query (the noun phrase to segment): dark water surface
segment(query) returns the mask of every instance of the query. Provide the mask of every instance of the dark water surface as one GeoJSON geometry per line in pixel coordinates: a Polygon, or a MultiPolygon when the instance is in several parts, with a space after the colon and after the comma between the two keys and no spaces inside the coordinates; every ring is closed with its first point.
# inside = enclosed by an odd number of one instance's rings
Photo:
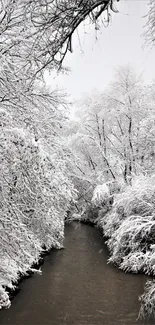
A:
{"type": "Polygon", "coordinates": [[[147,276],[139,275],[126,274],[111,265],[106,264],[108,253],[101,234],[98,230],[90,226],[77,223],[72,223],[66,226],[66,230],[65,249],[58,251],[53,250],[49,255],[45,257],[45,261],[41,268],[43,272],[42,275],[35,275],[30,278],[23,281],[20,286],[20,292],[13,298],[11,309],[0,311],[0,325],[8,324],[31,325],[43,325],[45,324],[58,325],[134,325],[155,324],[155,321],[151,323],[146,321],[136,321],[139,309],[138,295],[142,295],[147,276]]]}

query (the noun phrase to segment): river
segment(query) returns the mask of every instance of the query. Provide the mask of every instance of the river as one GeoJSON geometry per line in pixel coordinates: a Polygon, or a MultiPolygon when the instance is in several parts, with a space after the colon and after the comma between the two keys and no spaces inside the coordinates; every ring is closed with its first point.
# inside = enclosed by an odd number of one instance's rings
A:
{"type": "Polygon", "coordinates": [[[106,263],[108,254],[107,248],[99,230],[88,225],[74,222],[66,226],[65,235],[64,249],[58,251],[53,249],[50,254],[45,257],[44,263],[41,267],[42,271],[42,275],[34,275],[30,278],[23,280],[20,286],[20,292],[13,298],[11,308],[0,312],[0,325],[44,325],[46,324],[55,325],[136,325],[155,324],[155,319],[152,323],[145,321],[136,321],[140,305],[138,299],[139,295],[143,293],[146,280],[146,275],[139,275],[127,274],[119,270],[114,266],[106,263]]]}

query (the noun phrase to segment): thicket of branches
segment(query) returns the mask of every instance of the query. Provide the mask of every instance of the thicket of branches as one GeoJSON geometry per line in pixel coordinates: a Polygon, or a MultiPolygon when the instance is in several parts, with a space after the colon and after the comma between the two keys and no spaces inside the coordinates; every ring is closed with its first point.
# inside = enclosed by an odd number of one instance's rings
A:
{"type": "MultiPolygon", "coordinates": [[[[82,21],[89,17],[92,23],[96,23],[102,12],[106,11],[108,20],[110,16],[110,9],[114,10],[113,0],[102,0],[98,1],[92,0],[67,1],[39,0],[34,1],[26,0],[2,0],[0,7],[0,36],[1,40],[0,47],[1,58],[4,64],[6,69],[8,68],[12,70],[14,74],[14,79],[18,84],[18,88],[23,85],[29,89],[36,80],[36,76],[38,79],[42,74],[45,68],[50,69],[60,68],[67,51],[72,51],[72,35],[82,21]],[[19,76],[22,69],[22,77],[19,76]]],[[[5,77],[5,71],[3,76],[5,77]]]]}
{"type": "Polygon", "coordinates": [[[83,195],[87,193],[86,199],[91,200],[92,191],[96,185],[106,183],[115,190],[124,185],[132,184],[132,180],[135,175],[144,175],[153,173],[155,165],[154,138],[154,111],[155,103],[154,82],[149,85],[145,85],[143,81],[133,70],[129,65],[118,69],[115,75],[115,78],[103,93],[95,93],[90,96],[78,101],[74,120],[69,122],[67,137],[69,145],[75,153],[78,158],[80,168],[78,171],[82,178],[85,179],[83,195]]]}

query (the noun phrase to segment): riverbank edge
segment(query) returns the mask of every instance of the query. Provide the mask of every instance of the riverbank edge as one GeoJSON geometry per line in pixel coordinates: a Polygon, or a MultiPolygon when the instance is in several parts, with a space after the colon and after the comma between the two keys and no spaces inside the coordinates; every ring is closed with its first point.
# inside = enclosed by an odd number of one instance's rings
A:
{"type": "Polygon", "coordinates": [[[108,209],[103,215],[102,211],[102,207],[99,207],[95,208],[95,217],[93,212],[94,208],[93,206],[92,208],[92,212],[91,214],[91,209],[89,209],[89,213],[86,213],[79,221],[84,224],[87,224],[93,227],[96,227],[101,233],[108,250],[108,256],[107,263],[111,263],[112,264],[121,271],[126,273],[135,274],[139,274],[147,276],[150,276],[150,280],[146,279],[146,283],[144,289],[144,293],[140,296],[138,298],[141,304],[141,305],[137,319],[145,319],[148,321],[153,319],[155,322],[155,302],[150,304],[151,306],[150,310],[146,307],[150,305],[149,304],[152,298],[155,294],[155,279],[152,277],[154,276],[153,271],[149,273],[145,270],[140,270],[136,271],[130,270],[124,270],[121,268],[119,263],[115,262],[113,262],[111,258],[112,254],[112,252],[109,247],[108,242],[110,238],[110,237],[105,235],[104,226],[102,225],[102,221],[105,220],[109,213],[110,211],[110,214],[113,208],[113,207],[112,205],[110,210],[108,209]]]}
{"type": "MultiPolygon", "coordinates": [[[[19,279],[14,283],[12,284],[16,286],[15,287],[14,289],[11,289],[6,286],[6,288],[4,285],[4,287],[6,291],[9,296],[10,301],[12,301],[16,295],[20,292],[20,285],[22,282],[23,281],[33,276],[34,274],[39,273],[41,274],[42,273],[39,269],[44,263],[44,258],[48,255],[53,251],[59,249],[64,249],[64,247],[59,248],[51,247],[52,248],[48,249],[43,248],[43,250],[40,255],[38,260],[37,263],[32,264],[30,268],[27,270],[25,275],[19,275],[19,279]]],[[[78,220],[71,220],[68,222],[66,219],[65,226],[69,223],[73,222],[79,222],[86,225],[97,228],[101,233],[103,237],[104,243],[106,244],[109,254],[108,254],[110,257],[110,252],[108,247],[105,241],[109,239],[104,235],[104,230],[101,225],[100,226],[99,220],[107,216],[105,212],[105,216],[101,218],[98,217],[94,219],[90,216],[87,215],[87,217],[82,219],[82,218],[78,220]]],[[[117,264],[113,263],[114,266],[118,268],[123,272],[125,271],[121,270],[117,264]]],[[[136,272],[140,274],[146,274],[143,272],[136,272]]],[[[1,309],[7,309],[10,307],[4,307],[1,309]]],[[[135,273],[131,271],[127,272],[130,273],[134,274],[135,273]]],[[[98,208],[98,212],[102,209],[98,208]]]]}
{"type": "MultiPolygon", "coordinates": [[[[25,274],[24,275],[19,273],[18,281],[12,282],[13,287],[14,287],[13,289],[8,287],[8,286],[3,285],[3,287],[8,296],[10,301],[12,301],[16,295],[20,292],[20,284],[25,280],[26,280],[36,274],[42,274],[42,271],[38,269],[44,264],[44,258],[49,255],[52,251],[64,249],[63,245],[62,247],[58,248],[52,247],[48,249],[47,249],[44,247],[42,247],[42,251],[39,256],[37,262],[32,264],[29,269],[27,269],[25,274]]],[[[95,225],[93,222],[89,221],[84,221],[84,219],[81,223],[86,224],[90,224],[93,228],[95,225]]],[[[2,310],[10,308],[10,304],[9,306],[2,306],[1,309],[2,310]]],[[[68,222],[66,219],[65,224],[65,225],[70,222],[68,222]]],[[[75,220],[76,222],[80,222],[80,221],[81,220],[75,220]]],[[[72,223],[73,221],[73,220],[71,221],[72,223]]]]}
{"type": "MultiPolygon", "coordinates": [[[[11,304],[11,302],[14,298],[20,291],[20,284],[25,280],[31,277],[36,274],[42,274],[42,272],[40,269],[41,265],[45,264],[44,263],[44,258],[52,252],[52,251],[64,249],[63,244],[63,242],[59,242],[59,245],[55,245],[48,248],[43,244],[43,245],[40,252],[38,252],[37,261],[37,262],[31,263],[22,275],[19,271],[18,273],[18,277],[14,280],[16,281],[11,281],[12,286],[10,287],[4,284],[1,286],[3,290],[1,293],[2,304],[0,304],[0,311],[6,309],[10,308],[11,304]],[[3,303],[6,302],[5,304],[3,303]]],[[[63,241],[64,239],[65,235],[64,233],[66,223],[67,225],[67,220],[68,219],[64,218],[63,225],[63,241]]]]}
{"type": "MultiPolygon", "coordinates": [[[[4,287],[9,296],[10,301],[12,301],[16,295],[20,292],[20,285],[22,282],[23,281],[31,277],[36,274],[40,274],[41,275],[42,273],[43,272],[38,269],[44,264],[44,258],[52,252],[50,251],[57,250],[56,248],[52,247],[51,248],[47,250],[45,249],[42,251],[37,262],[31,265],[31,267],[27,270],[25,275],[20,275],[20,272],[19,275],[19,279],[15,282],[11,283],[15,286],[14,289],[8,288],[10,287],[4,286],[4,287]]],[[[5,307],[1,309],[7,309],[10,307],[5,307]]],[[[62,248],[59,249],[63,249],[63,246],[62,248]]]]}
{"type": "MultiPolygon", "coordinates": [[[[31,277],[36,274],[42,275],[42,271],[38,269],[44,264],[44,258],[48,255],[53,251],[56,250],[60,250],[65,248],[63,247],[53,247],[53,246],[48,249],[47,249],[44,247],[42,247],[42,250],[38,257],[38,259],[36,263],[32,263],[28,269],[26,270],[25,274],[20,274],[20,272],[19,271],[19,276],[17,280],[17,281],[12,282],[13,288],[9,288],[8,286],[2,285],[3,289],[4,287],[5,292],[8,296],[9,301],[11,302],[14,298],[20,291],[20,285],[22,282],[23,281],[31,277]]],[[[0,310],[2,310],[10,308],[11,304],[10,302],[10,305],[6,306],[1,306],[1,308],[0,310]]]]}

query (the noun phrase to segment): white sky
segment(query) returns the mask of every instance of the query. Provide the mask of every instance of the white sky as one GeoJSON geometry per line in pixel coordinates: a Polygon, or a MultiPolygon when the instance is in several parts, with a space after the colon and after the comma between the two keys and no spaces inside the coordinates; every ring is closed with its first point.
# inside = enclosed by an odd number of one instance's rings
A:
{"type": "Polygon", "coordinates": [[[112,22],[106,29],[102,24],[100,31],[96,32],[94,26],[91,26],[87,23],[83,24],[73,36],[73,53],[68,53],[64,63],[72,70],[68,75],[60,75],[54,78],[51,76],[46,79],[52,88],[56,86],[63,88],[70,94],[72,99],[78,99],[85,94],[97,89],[98,90],[103,90],[113,78],[114,69],[118,66],[130,63],[136,70],[139,75],[143,72],[144,80],[149,81],[153,78],[155,78],[155,47],[153,48],[147,47],[143,48],[144,40],[141,35],[144,31],[143,27],[146,21],[144,17],[148,11],[148,0],[121,0],[117,5],[119,13],[113,15],[112,22]]]}

